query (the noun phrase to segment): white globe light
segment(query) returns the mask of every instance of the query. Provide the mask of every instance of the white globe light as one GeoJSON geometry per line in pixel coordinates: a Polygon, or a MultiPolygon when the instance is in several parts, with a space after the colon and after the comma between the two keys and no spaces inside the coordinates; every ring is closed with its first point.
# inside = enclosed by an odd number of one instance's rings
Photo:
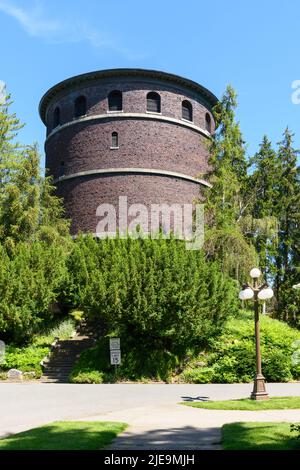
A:
{"type": "Polygon", "coordinates": [[[259,278],[261,275],[261,271],[257,268],[253,268],[252,270],[251,268],[250,274],[251,278],[256,279],[254,278],[259,278]]]}
{"type": "Polygon", "coordinates": [[[258,298],[261,300],[267,300],[272,298],[274,294],[273,290],[269,287],[262,289],[258,294],[258,298]]]}
{"type": "Polygon", "coordinates": [[[249,287],[246,288],[241,291],[240,291],[239,295],[239,299],[242,300],[249,300],[253,298],[254,294],[253,290],[249,287]]]}

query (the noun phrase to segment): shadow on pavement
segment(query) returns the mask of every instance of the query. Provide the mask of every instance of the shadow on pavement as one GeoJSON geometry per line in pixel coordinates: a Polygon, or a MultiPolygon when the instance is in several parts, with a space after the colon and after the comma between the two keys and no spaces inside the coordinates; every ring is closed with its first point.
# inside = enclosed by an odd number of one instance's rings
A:
{"type": "Polygon", "coordinates": [[[218,427],[201,429],[189,426],[184,427],[147,430],[142,427],[135,432],[130,431],[130,428],[117,437],[109,448],[109,450],[221,450],[221,431],[218,427]]]}
{"type": "Polygon", "coordinates": [[[183,401],[191,402],[198,401],[209,401],[209,397],[200,396],[196,397],[182,396],[183,401]]]}

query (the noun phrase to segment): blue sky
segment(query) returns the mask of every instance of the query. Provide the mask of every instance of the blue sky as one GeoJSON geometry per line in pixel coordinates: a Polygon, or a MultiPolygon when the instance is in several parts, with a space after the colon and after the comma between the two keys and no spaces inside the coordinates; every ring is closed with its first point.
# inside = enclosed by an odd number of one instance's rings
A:
{"type": "Polygon", "coordinates": [[[237,114],[250,154],[256,151],[264,132],[275,143],[281,139],[281,135],[287,124],[295,133],[295,145],[300,148],[300,104],[292,103],[292,83],[300,78],[300,0],[253,0],[246,3],[235,0],[188,0],[184,2],[176,0],[59,0],[46,1],[42,0],[0,0],[0,32],[1,44],[0,81],[5,82],[14,100],[13,110],[26,125],[19,138],[25,143],[39,142],[42,153],[45,130],[38,116],[38,103],[44,92],[54,84],[70,76],[94,70],[118,67],[133,67],[157,69],[181,75],[199,82],[220,97],[229,82],[238,92],[239,105],[237,114]]]}

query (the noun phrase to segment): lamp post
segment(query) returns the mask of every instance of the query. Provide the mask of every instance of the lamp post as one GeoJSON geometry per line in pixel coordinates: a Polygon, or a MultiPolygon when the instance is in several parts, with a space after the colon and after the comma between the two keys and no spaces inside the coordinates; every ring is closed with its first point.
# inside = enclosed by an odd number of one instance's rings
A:
{"type": "Polygon", "coordinates": [[[251,399],[256,400],[261,400],[269,398],[265,385],[265,379],[262,374],[261,365],[260,336],[259,315],[259,300],[266,300],[273,297],[273,290],[265,283],[261,285],[258,284],[258,279],[261,275],[261,271],[257,268],[253,268],[250,272],[250,275],[253,280],[253,284],[251,286],[247,284],[244,285],[242,290],[239,294],[239,298],[244,301],[247,300],[254,299],[254,310],[255,332],[256,356],[256,377],[255,375],[253,390],[251,394],[251,399]]]}

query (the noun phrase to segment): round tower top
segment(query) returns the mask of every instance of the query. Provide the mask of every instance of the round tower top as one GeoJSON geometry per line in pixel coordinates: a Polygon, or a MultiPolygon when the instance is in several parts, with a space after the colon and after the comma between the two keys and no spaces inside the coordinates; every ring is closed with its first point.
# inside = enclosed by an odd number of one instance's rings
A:
{"type": "Polygon", "coordinates": [[[201,96],[211,108],[216,104],[218,100],[216,96],[206,88],[194,81],[177,75],[161,71],[133,68],[120,68],[116,69],[110,69],[91,72],[75,76],[62,81],[52,87],[45,93],[40,102],[39,107],[39,112],[42,120],[46,125],[46,113],[48,105],[56,95],[64,92],[71,88],[101,80],[102,79],[111,79],[120,78],[124,79],[128,78],[149,79],[171,84],[188,89],[201,96]]]}

